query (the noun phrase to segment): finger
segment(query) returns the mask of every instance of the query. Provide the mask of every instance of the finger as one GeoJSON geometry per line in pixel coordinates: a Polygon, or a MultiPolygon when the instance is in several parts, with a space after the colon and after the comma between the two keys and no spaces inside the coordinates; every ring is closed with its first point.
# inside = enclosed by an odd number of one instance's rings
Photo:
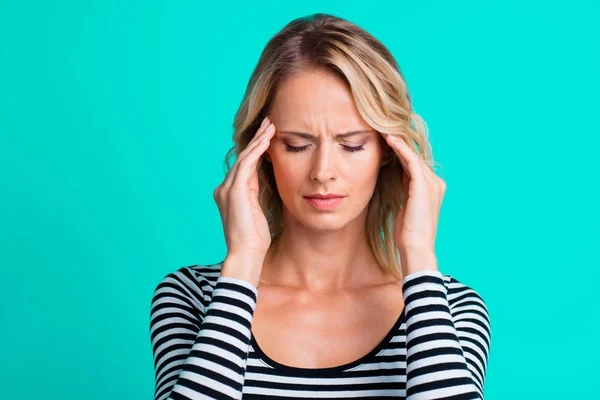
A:
{"type": "Polygon", "coordinates": [[[270,120],[268,116],[266,116],[263,120],[257,131],[254,136],[251,140],[248,145],[252,144],[254,142],[260,138],[262,134],[266,131],[269,126],[273,124],[271,120],[270,120]]]}
{"type": "Polygon", "coordinates": [[[258,144],[264,135],[264,134],[269,132],[273,125],[273,123],[266,119],[265,119],[255,134],[243,151],[238,155],[237,159],[240,160],[245,157],[247,153],[251,152],[254,147],[258,144]]]}
{"type": "Polygon", "coordinates": [[[393,135],[386,135],[386,140],[392,149],[398,154],[400,162],[411,179],[422,173],[422,169],[420,164],[421,160],[420,156],[411,148],[404,141],[401,137],[393,135]]]}
{"type": "Polygon", "coordinates": [[[262,138],[267,138],[271,139],[273,134],[275,130],[274,124],[270,123],[265,128],[262,132],[258,133],[257,134],[240,154],[237,159],[240,161],[246,158],[249,154],[253,152],[254,148],[261,145],[262,138]]]}
{"type": "MultiPolygon", "coordinates": [[[[241,169],[245,167],[245,161],[252,153],[252,152],[258,148],[263,147],[264,143],[260,141],[257,141],[248,146],[244,150],[243,154],[240,155],[236,161],[235,164],[227,176],[223,184],[224,189],[230,189],[235,182],[237,176],[240,172],[241,169]]],[[[263,150],[266,150],[267,145],[263,150]]]]}
{"type": "Polygon", "coordinates": [[[273,132],[269,132],[269,128],[273,126],[272,122],[266,117],[254,136],[246,147],[238,156],[236,161],[234,165],[227,175],[223,183],[223,187],[227,189],[230,188],[233,183],[235,175],[236,175],[238,170],[240,161],[244,159],[247,155],[250,152],[258,145],[265,133],[268,134],[273,132]]]}
{"type": "Polygon", "coordinates": [[[260,141],[259,141],[253,146],[252,150],[247,153],[244,158],[239,160],[239,166],[234,178],[233,176],[232,186],[238,183],[245,185],[247,185],[253,173],[255,173],[258,162],[261,157],[270,145],[270,141],[275,130],[273,125],[272,128],[265,133],[260,141]]]}
{"type": "Polygon", "coordinates": [[[405,142],[399,138],[398,143],[399,146],[403,147],[406,151],[411,156],[411,160],[414,164],[418,164],[419,168],[418,169],[423,175],[427,180],[434,180],[438,177],[432,170],[431,168],[417,151],[412,148],[405,142]]]}

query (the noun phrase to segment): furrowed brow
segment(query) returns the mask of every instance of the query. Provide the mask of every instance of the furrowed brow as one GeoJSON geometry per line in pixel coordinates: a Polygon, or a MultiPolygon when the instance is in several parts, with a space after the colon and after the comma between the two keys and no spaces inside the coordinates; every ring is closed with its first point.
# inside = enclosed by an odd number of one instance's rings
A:
{"type": "MultiPolygon", "coordinates": [[[[354,131],[338,134],[334,136],[337,138],[344,138],[356,135],[365,134],[375,132],[372,130],[360,130],[356,131],[354,131]]],[[[299,132],[291,131],[284,131],[280,130],[277,132],[284,134],[289,134],[301,137],[307,139],[309,139],[314,140],[315,136],[308,133],[299,132]]]]}

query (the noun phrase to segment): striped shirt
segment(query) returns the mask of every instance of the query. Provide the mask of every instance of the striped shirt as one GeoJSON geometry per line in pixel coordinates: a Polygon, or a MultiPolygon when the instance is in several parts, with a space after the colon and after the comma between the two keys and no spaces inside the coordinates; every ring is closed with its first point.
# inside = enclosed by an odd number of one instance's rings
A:
{"type": "Polygon", "coordinates": [[[257,344],[251,330],[258,290],[251,282],[220,275],[222,263],[187,266],[166,275],[157,286],[152,299],[150,317],[150,339],[153,352],[155,376],[155,400],[214,399],[373,399],[389,398],[414,400],[435,399],[482,399],[491,338],[489,315],[484,301],[476,291],[452,277],[430,269],[414,272],[402,278],[404,310],[388,334],[371,352],[357,360],[337,367],[311,369],[287,366],[278,363],[266,356],[257,344]]]}

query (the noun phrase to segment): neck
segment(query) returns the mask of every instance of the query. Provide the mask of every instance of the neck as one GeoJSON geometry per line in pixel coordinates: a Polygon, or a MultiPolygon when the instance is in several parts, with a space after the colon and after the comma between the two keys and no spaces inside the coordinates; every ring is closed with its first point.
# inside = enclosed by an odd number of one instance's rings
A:
{"type": "Polygon", "coordinates": [[[260,282],[264,284],[291,287],[307,290],[313,292],[331,292],[355,288],[371,284],[381,283],[385,277],[385,273],[379,266],[368,244],[365,232],[365,217],[356,220],[339,230],[318,231],[307,229],[296,221],[286,221],[284,230],[272,245],[266,257],[260,282]]]}

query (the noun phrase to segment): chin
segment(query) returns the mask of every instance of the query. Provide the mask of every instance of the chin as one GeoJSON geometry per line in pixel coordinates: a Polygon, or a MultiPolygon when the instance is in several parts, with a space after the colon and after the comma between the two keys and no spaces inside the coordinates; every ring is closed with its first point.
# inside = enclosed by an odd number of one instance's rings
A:
{"type": "Polygon", "coordinates": [[[319,232],[333,231],[342,229],[354,221],[359,216],[348,212],[347,210],[338,209],[334,211],[323,211],[315,210],[312,206],[304,204],[306,205],[299,211],[298,219],[302,224],[304,226],[312,231],[319,232]]]}
{"type": "Polygon", "coordinates": [[[319,216],[307,216],[302,220],[302,224],[309,230],[318,233],[320,233],[339,230],[345,227],[349,222],[347,219],[340,216],[332,215],[321,215],[319,216]]]}

